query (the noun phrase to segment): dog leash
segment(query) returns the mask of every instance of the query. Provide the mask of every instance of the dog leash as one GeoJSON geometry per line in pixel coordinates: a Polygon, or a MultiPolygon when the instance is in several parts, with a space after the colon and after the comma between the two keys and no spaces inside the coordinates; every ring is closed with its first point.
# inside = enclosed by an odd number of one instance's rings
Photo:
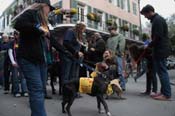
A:
{"type": "Polygon", "coordinates": [[[67,57],[71,59],[81,66],[83,66],[88,70],[95,72],[98,74],[102,75],[104,77],[102,78],[107,78],[107,74],[102,72],[97,71],[96,69],[91,66],[87,65],[89,64],[83,63],[84,62],[72,56],[72,54],[68,51],[66,52],[64,52],[64,53],[67,57]]]}
{"type": "Polygon", "coordinates": [[[70,52],[69,54],[65,52],[64,54],[69,58],[71,59],[81,66],[83,66],[87,69],[91,71],[95,71],[95,68],[92,67],[85,63],[82,62],[84,61],[79,61],[81,60],[74,58],[71,54],[70,56],[70,52]]]}
{"type": "Polygon", "coordinates": [[[145,49],[144,50],[137,60],[136,59],[136,64],[140,61],[143,56],[145,55],[147,48],[145,49]]]}

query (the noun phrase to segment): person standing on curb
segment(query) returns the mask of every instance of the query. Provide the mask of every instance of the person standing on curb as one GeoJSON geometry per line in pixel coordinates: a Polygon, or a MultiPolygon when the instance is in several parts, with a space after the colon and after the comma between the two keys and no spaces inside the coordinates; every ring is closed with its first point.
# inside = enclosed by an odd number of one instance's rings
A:
{"type": "Polygon", "coordinates": [[[153,76],[156,76],[156,72],[158,75],[160,80],[161,86],[161,88],[160,93],[155,94],[151,96],[153,99],[160,100],[169,100],[171,97],[171,90],[169,77],[166,65],[166,60],[167,58],[170,54],[170,40],[168,37],[168,27],[166,22],[164,18],[159,15],[160,14],[155,13],[153,6],[149,5],[145,5],[147,6],[143,7],[140,13],[146,17],[144,18],[146,18],[151,21],[152,24],[151,35],[152,40],[147,47],[145,47],[146,50],[149,46],[150,47],[153,49],[153,65],[154,69],[153,72],[153,76]]]}

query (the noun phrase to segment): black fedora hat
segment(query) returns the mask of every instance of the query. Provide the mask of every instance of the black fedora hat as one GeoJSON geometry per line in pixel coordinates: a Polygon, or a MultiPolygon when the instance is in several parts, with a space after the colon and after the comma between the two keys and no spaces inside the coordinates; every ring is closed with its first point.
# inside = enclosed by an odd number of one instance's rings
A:
{"type": "Polygon", "coordinates": [[[34,0],[35,3],[43,3],[47,4],[50,8],[51,11],[55,10],[55,7],[51,6],[50,1],[51,0],[34,0]]]}

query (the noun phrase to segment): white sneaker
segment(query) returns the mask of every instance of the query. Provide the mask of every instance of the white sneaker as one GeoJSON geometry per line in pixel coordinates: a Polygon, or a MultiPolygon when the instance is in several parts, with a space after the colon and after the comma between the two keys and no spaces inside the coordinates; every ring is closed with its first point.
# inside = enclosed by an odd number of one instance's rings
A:
{"type": "Polygon", "coordinates": [[[29,96],[28,93],[24,93],[24,97],[28,97],[29,96]]]}
{"type": "Polygon", "coordinates": [[[13,96],[17,97],[21,97],[21,94],[18,93],[13,96]]]}

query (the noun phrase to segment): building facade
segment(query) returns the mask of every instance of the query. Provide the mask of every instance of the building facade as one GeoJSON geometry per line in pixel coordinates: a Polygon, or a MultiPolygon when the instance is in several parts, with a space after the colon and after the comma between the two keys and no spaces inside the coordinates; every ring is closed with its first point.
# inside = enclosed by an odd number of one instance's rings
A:
{"type": "MultiPolygon", "coordinates": [[[[58,8],[63,9],[67,9],[76,8],[77,10],[79,12],[70,17],[67,16],[67,14],[61,14],[55,17],[56,23],[56,27],[60,25],[61,24],[74,24],[78,21],[82,21],[86,23],[89,28],[95,29],[103,32],[107,32],[108,25],[109,21],[115,23],[118,27],[118,31],[122,33],[126,36],[130,38],[134,38],[136,39],[139,37],[135,35],[137,34],[133,34],[133,30],[139,30],[140,25],[139,6],[138,0],[50,0],[52,5],[53,5],[58,8]],[[89,18],[88,17],[89,14],[95,14],[95,15],[98,20],[93,20],[89,18]]],[[[17,1],[15,0],[4,12],[2,16],[0,18],[0,30],[3,31],[10,31],[11,20],[13,20],[17,14],[18,14],[29,5],[32,4],[34,0],[19,0],[17,1]]]]}
{"type": "Polygon", "coordinates": [[[0,17],[0,31],[7,33],[11,33],[13,30],[11,26],[14,25],[11,23],[12,21],[15,17],[16,16],[24,9],[31,4],[32,4],[33,0],[15,0],[8,6],[10,7],[7,7],[0,17]]]}
{"type": "MultiPolygon", "coordinates": [[[[102,31],[107,32],[107,28],[108,26],[107,22],[111,21],[116,23],[118,27],[118,30],[126,36],[131,38],[135,38],[135,34],[133,34],[133,30],[139,30],[140,25],[139,6],[138,0],[60,0],[57,2],[56,3],[57,0],[51,0],[53,4],[59,4],[58,6],[64,9],[66,9],[77,8],[78,12],[77,14],[72,17],[71,18],[70,23],[74,23],[78,21],[82,21],[86,23],[88,27],[89,27],[102,31]],[[86,16],[90,13],[97,14],[99,17],[98,21],[93,21],[91,20],[86,16]],[[125,30],[121,27],[126,27],[127,29],[125,30]]],[[[63,17],[63,20],[69,19],[67,17],[63,17]]],[[[63,22],[60,23],[64,23],[64,20],[63,22]]],[[[67,20],[66,23],[68,23],[67,20]]]]}

